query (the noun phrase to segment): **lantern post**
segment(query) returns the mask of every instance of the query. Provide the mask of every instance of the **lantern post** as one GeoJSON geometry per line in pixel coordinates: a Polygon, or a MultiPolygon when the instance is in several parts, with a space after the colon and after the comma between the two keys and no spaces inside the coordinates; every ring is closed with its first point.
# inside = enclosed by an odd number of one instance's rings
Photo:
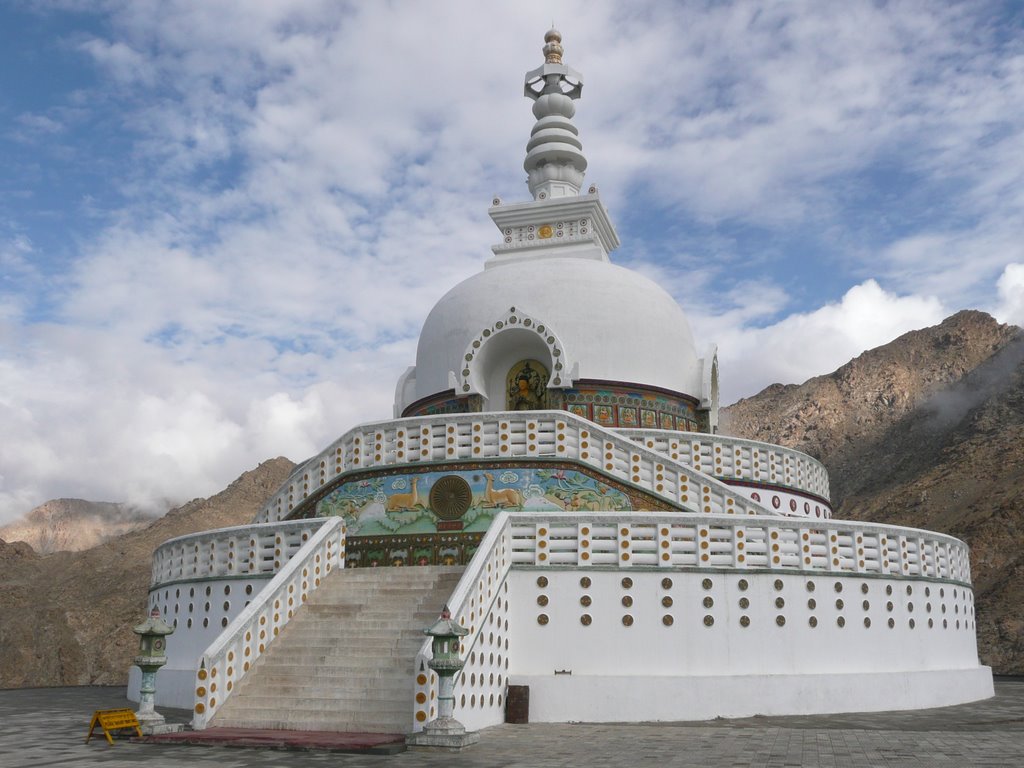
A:
{"type": "Polygon", "coordinates": [[[136,715],[144,734],[164,733],[170,731],[180,730],[180,726],[169,726],[165,724],[165,718],[155,710],[155,681],[157,670],[167,663],[166,652],[166,637],[174,632],[174,627],[166,623],[161,617],[158,609],[154,608],[148,618],[141,624],[133,628],[133,632],[139,636],[139,653],[134,660],[135,665],[139,667],[142,673],[140,689],[139,709],[136,715]]]}
{"type": "Polygon", "coordinates": [[[454,716],[454,685],[455,677],[465,664],[460,657],[460,639],[468,634],[468,630],[452,619],[450,611],[446,605],[437,621],[423,632],[432,637],[432,659],[428,662],[429,666],[438,676],[438,717],[424,725],[423,730],[408,737],[407,744],[417,747],[433,747],[457,751],[478,741],[479,737],[476,732],[467,732],[464,727],[454,716]]]}

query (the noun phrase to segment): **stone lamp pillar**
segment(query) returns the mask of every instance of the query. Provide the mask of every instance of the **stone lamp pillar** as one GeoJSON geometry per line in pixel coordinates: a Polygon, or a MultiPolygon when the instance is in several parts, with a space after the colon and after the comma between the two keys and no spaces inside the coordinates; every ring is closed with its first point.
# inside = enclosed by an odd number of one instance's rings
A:
{"type": "Polygon", "coordinates": [[[413,746],[437,747],[453,751],[457,751],[478,741],[478,733],[467,732],[462,724],[453,717],[454,705],[454,679],[464,664],[459,655],[461,638],[468,634],[468,630],[452,620],[449,608],[445,606],[438,620],[423,632],[432,637],[432,647],[433,657],[428,663],[431,669],[435,671],[439,679],[438,706],[438,717],[424,725],[423,731],[408,736],[407,743],[413,746]]]}
{"type": "Polygon", "coordinates": [[[151,734],[171,730],[165,723],[164,717],[155,711],[155,679],[158,669],[167,663],[166,652],[166,637],[174,632],[174,628],[166,623],[161,617],[158,609],[154,608],[148,618],[141,624],[133,628],[133,632],[140,636],[140,651],[133,661],[142,671],[139,708],[136,716],[144,734],[151,734]]]}

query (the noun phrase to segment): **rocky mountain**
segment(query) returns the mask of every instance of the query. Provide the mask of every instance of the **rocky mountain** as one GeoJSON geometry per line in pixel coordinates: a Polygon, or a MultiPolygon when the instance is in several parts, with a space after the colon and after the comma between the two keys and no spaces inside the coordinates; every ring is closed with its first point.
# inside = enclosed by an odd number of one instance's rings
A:
{"type": "Polygon", "coordinates": [[[197,499],[140,528],[83,551],[40,555],[25,543],[0,541],[0,572],[3,576],[3,587],[0,591],[0,687],[46,686],[126,683],[128,668],[137,649],[137,638],[130,629],[144,619],[153,551],[163,540],[201,530],[236,525],[250,521],[270,494],[278,488],[295,466],[287,459],[277,457],[242,475],[225,490],[209,499],[197,499]]]}
{"type": "Polygon", "coordinates": [[[124,504],[109,502],[93,502],[80,499],[58,499],[48,501],[32,510],[21,519],[0,528],[0,539],[10,542],[19,541],[29,544],[39,554],[48,554],[59,551],[78,551],[91,548],[113,537],[118,536],[151,523],[156,515],[124,504]]]}
{"type": "Polygon", "coordinates": [[[726,409],[722,420],[725,433],[789,445],[819,458],[830,471],[836,517],[883,522],[942,531],[967,541],[971,549],[981,659],[1000,673],[1024,673],[1024,471],[1024,330],[1001,324],[982,312],[960,312],[937,326],[906,334],[887,345],[867,352],[832,373],[797,385],[775,385],[726,409]]]}

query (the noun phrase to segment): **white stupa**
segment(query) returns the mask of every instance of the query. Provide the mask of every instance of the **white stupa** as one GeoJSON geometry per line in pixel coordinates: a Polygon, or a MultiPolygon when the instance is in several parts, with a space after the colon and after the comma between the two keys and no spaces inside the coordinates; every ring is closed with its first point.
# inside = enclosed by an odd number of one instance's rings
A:
{"type": "Polygon", "coordinates": [[[585,188],[586,159],[572,119],[583,78],[562,62],[561,35],[553,29],[545,35],[545,63],[525,76],[536,119],[524,164],[533,200],[508,205],[495,198],[490,212],[502,239],[481,271],[440,298],[423,325],[415,362],[397,383],[394,419],[356,426],[298,468],[249,525],[169,540],[155,552],[150,604],[176,626],[158,682],[158,704],[190,707],[196,729],[211,725],[414,732],[437,715],[437,679],[427,666],[431,648],[418,631],[446,605],[468,633],[460,643],[465,666],[455,683],[455,716],[472,731],[505,721],[509,686],[529,686],[529,719],[539,721],[640,721],[915,708],[955,704],[993,695],[991,671],[978,663],[968,550],[963,541],[928,531],[832,519],[826,470],[812,457],[784,447],[717,435],[718,377],[714,346],[699,354],[683,311],[659,285],[608,260],[620,242],[595,186],[585,188]]]}

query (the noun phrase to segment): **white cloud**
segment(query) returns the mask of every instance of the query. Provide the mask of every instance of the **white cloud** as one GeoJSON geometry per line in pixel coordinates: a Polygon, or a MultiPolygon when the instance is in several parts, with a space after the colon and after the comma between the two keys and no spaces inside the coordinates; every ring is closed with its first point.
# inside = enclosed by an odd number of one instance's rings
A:
{"type": "Polygon", "coordinates": [[[848,290],[839,302],[828,304],[810,312],[791,314],[780,321],[765,327],[745,327],[738,325],[730,318],[716,328],[721,319],[709,318],[703,321],[709,337],[718,341],[722,388],[722,403],[728,403],[752,395],[772,383],[800,383],[813,376],[830,372],[865,350],[884,344],[905,332],[939,323],[947,313],[937,298],[911,295],[899,296],[886,292],[872,279],[848,290]]]}
{"type": "Polygon", "coordinates": [[[81,43],[82,49],[87,53],[98,63],[107,69],[114,78],[124,84],[139,82],[149,85],[154,81],[155,76],[149,60],[143,52],[136,50],[122,42],[111,42],[94,38],[81,43]]]}
{"type": "Polygon", "coordinates": [[[924,231],[901,239],[893,243],[881,253],[876,273],[894,287],[907,292],[937,295],[946,303],[958,308],[970,306],[990,307],[993,284],[1007,264],[1024,259],[1024,245],[1016,217],[991,216],[972,231],[950,232],[924,231]]]}
{"type": "Polygon", "coordinates": [[[1001,322],[1024,326],[1024,263],[1013,263],[1006,266],[997,283],[998,295],[998,303],[993,312],[994,316],[1001,322]]]}
{"type": "Polygon", "coordinates": [[[28,141],[42,137],[50,136],[62,132],[66,126],[59,121],[45,115],[33,113],[23,113],[17,116],[16,122],[20,129],[15,131],[15,136],[20,140],[28,141]]]}
{"type": "Polygon", "coordinates": [[[86,332],[54,327],[37,327],[33,337],[24,340],[17,359],[0,363],[0,418],[5,432],[0,451],[3,475],[0,487],[0,519],[9,519],[48,498],[66,496],[125,501],[148,507],[218,491],[231,479],[264,458],[282,454],[298,460],[314,453],[348,427],[369,418],[389,416],[391,383],[413,351],[406,345],[392,350],[356,352],[312,361],[318,381],[303,387],[288,375],[296,366],[293,360],[279,363],[261,341],[244,341],[196,359],[181,361],[170,358],[159,348],[107,329],[86,332]]]}

